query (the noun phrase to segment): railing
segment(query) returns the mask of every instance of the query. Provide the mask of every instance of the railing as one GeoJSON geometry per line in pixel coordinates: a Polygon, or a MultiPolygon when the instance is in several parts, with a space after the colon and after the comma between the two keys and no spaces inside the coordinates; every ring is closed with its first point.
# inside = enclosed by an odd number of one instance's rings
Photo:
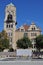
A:
{"type": "Polygon", "coordinates": [[[16,56],[16,52],[0,52],[0,57],[15,57],[16,56]]]}

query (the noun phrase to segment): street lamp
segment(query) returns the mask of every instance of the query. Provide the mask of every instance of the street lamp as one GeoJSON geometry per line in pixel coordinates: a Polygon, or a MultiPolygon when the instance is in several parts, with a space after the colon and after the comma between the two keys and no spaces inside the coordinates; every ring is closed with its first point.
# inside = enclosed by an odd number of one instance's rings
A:
{"type": "Polygon", "coordinates": [[[35,40],[34,42],[34,40],[32,41],[33,49],[34,49],[35,40]]]}

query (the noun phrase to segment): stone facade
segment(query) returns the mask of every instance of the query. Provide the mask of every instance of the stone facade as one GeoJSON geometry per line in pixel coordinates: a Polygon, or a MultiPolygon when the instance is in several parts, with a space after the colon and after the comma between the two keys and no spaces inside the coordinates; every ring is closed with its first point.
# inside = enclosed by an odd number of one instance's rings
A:
{"type": "Polygon", "coordinates": [[[7,33],[9,38],[10,46],[12,46],[15,50],[16,45],[15,47],[16,43],[15,45],[15,36],[16,24],[16,8],[11,2],[10,4],[6,6],[5,13],[4,25],[4,29],[7,33]]]}
{"type": "Polygon", "coordinates": [[[30,26],[26,25],[26,24],[19,28],[19,29],[15,31],[15,38],[16,40],[22,38],[25,34],[30,40],[34,40],[36,37],[37,36],[41,34],[41,30],[34,24],[32,23],[30,26]],[[26,27],[27,26],[29,27],[25,30],[24,26],[26,27]],[[17,37],[16,38],[16,36],[17,36],[17,37]]]}
{"type": "Polygon", "coordinates": [[[4,28],[4,29],[7,33],[9,37],[10,46],[11,46],[15,49],[17,49],[16,44],[17,40],[23,38],[23,36],[27,36],[32,42],[36,37],[37,36],[41,34],[41,32],[40,28],[35,25],[36,24],[32,22],[31,25],[27,25],[25,24],[20,27],[21,28],[16,29],[16,8],[11,2],[10,4],[6,6],[5,13],[4,28]]]}

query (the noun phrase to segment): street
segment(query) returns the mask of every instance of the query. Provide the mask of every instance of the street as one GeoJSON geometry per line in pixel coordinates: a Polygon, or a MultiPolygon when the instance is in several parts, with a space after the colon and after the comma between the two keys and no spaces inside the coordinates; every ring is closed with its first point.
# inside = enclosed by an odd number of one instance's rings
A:
{"type": "Polygon", "coordinates": [[[5,61],[0,61],[0,65],[43,65],[43,61],[7,61],[3,62],[5,61]]]}

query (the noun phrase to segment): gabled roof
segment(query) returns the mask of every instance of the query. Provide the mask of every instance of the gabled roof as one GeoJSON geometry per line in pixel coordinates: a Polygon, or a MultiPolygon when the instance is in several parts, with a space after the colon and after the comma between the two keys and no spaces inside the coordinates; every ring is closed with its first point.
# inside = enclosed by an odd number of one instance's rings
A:
{"type": "Polygon", "coordinates": [[[41,29],[35,25],[36,24],[32,22],[30,26],[26,24],[22,25],[21,27],[16,30],[17,31],[19,31],[23,29],[23,30],[27,31],[33,29],[30,27],[34,27],[34,24],[37,31],[41,31],[41,29]]]}
{"type": "Polygon", "coordinates": [[[15,30],[18,31],[21,29],[19,28],[17,29],[15,30]]]}
{"type": "Polygon", "coordinates": [[[29,26],[25,24],[24,26],[23,24],[23,26],[26,32],[29,28],[29,26]]]}
{"type": "MultiPolygon", "coordinates": [[[[22,26],[25,31],[27,31],[29,27],[26,23],[25,25],[22,26]]],[[[16,30],[17,31],[18,31],[22,28],[21,27],[16,30]]]]}

